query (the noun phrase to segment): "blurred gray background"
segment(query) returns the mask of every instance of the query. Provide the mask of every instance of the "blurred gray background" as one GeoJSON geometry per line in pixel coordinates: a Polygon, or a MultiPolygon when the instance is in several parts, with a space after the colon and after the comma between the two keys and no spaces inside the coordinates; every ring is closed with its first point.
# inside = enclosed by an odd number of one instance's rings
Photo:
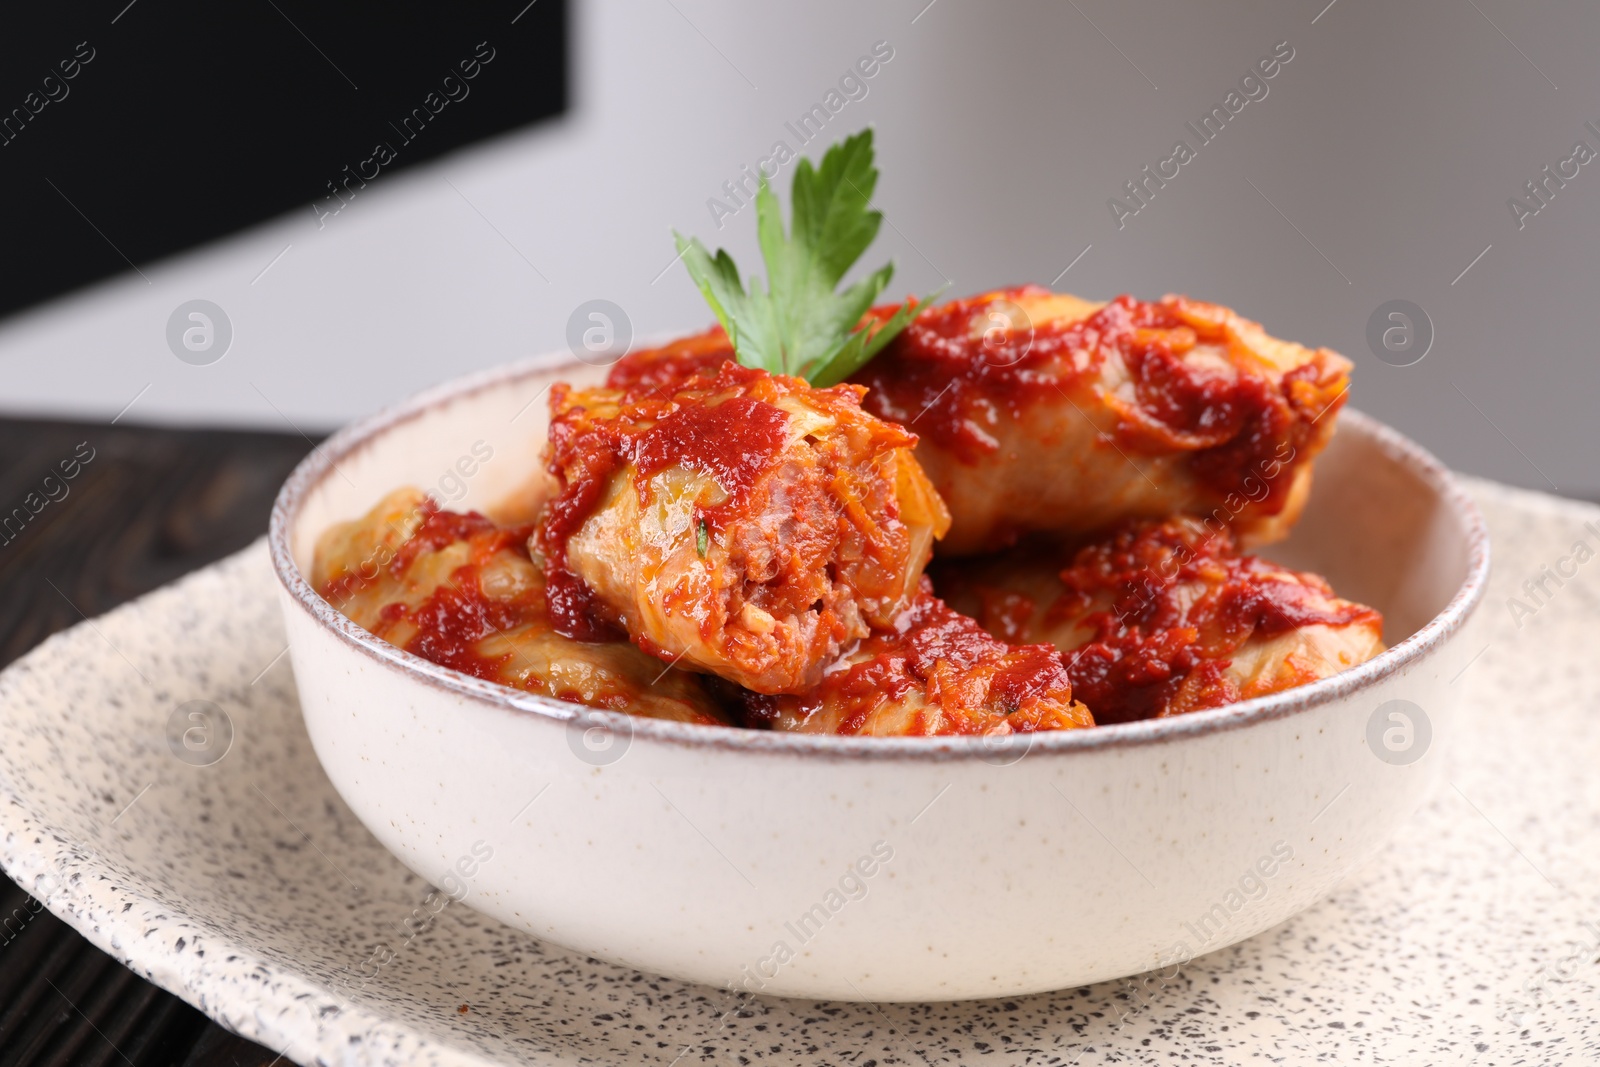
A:
{"type": "MultiPolygon", "coordinates": [[[[338,216],[319,220],[311,208],[31,310],[0,324],[0,411],[143,422],[295,429],[315,435],[445,377],[564,346],[573,310],[593,298],[616,302],[639,335],[702,327],[711,316],[672,254],[671,228],[729,247],[748,271],[756,267],[752,211],[716,222],[707,203],[780,140],[877,43],[893,52],[805,152],[869,123],[876,127],[882,173],[876,200],[889,221],[865,264],[892,257],[899,268],[890,293],[925,292],[948,280],[955,294],[1031,280],[1093,297],[1180,292],[1229,304],[1281,336],[1338,349],[1356,361],[1352,404],[1404,429],[1459,469],[1564,494],[1600,497],[1592,328],[1600,203],[1600,161],[1578,168],[1521,227],[1507,201],[1572,157],[1580,139],[1598,152],[1600,8],[1591,3],[1472,0],[1193,3],[1096,0],[819,0],[755,5],[724,0],[579,0],[573,5],[572,108],[564,118],[371,183],[338,216]],[[203,367],[177,360],[165,340],[169,315],[194,298],[215,302],[234,329],[227,355],[203,367]],[[1403,368],[1379,360],[1367,344],[1368,321],[1382,303],[1410,300],[1433,322],[1427,357],[1403,368]],[[1189,130],[1283,41],[1294,57],[1203,147],[1189,130]],[[1182,139],[1197,155],[1120,227],[1108,202],[1182,139]]],[[[184,210],[179,191],[154,211],[184,210]]]]}

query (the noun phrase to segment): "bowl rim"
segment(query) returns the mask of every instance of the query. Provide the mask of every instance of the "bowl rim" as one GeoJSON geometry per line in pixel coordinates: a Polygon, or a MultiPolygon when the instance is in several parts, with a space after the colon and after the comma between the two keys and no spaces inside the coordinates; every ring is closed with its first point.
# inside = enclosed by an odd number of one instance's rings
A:
{"type": "Polygon", "coordinates": [[[1246,728],[1330,704],[1411,667],[1460,630],[1485,595],[1490,565],[1489,537],[1481,511],[1449,471],[1431,453],[1384,423],[1349,408],[1339,416],[1342,423],[1373,439],[1387,455],[1426,481],[1467,532],[1468,574],[1442,610],[1417,631],[1370,660],[1312,683],[1230,705],[1169,718],[1100,725],[1093,728],[1011,735],[997,754],[995,738],[964,736],[888,738],[802,734],[676,722],[604,710],[521,691],[443,667],[387,643],[350,620],[317,594],[294,560],[290,545],[291,531],[305,499],[348,457],[377,444],[385,435],[441,407],[538,374],[594,366],[562,351],[505,363],[435,385],[351,423],[317,446],[294,468],[274,500],[267,537],[274,574],[289,598],[334,638],[411,681],[514,714],[528,713],[561,725],[606,728],[628,738],[702,749],[851,760],[944,761],[973,759],[1009,763],[1016,759],[1166,743],[1246,728]]]}

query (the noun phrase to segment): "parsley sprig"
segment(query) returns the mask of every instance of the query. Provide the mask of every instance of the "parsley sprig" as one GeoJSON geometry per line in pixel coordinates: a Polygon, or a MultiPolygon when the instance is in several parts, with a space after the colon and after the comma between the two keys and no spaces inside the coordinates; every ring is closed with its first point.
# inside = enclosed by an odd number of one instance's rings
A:
{"type": "Polygon", "coordinates": [[[861,320],[894,275],[892,262],[841,292],[835,291],[841,279],[877,236],[883,215],[868,207],[878,179],[870,127],[827,149],[819,168],[803,157],[797,164],[792,185],[792,225],[785,235],[779,204],[763,174],[756,197],[758,237],[768,276],[766,287],[752,275],[747,293],[731,255],[719,248],[714,258],[699,240],[674,233],[676,244],[690,274],[731,339],[740,364],[802,377],[820,388],[841,382],[870,360],[911,321],[920,305],[912,299],[880,324],[862,326],[861,320]]]}

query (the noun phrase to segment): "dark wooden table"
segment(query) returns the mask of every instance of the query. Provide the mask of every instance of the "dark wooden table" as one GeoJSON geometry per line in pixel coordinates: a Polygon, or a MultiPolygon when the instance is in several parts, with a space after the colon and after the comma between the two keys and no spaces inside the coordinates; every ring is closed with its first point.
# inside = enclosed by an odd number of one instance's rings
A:
{"type": "MultiPolygon", "coordinates": [[[[0,419],[0,521],[85,441],[95,456],[68,485],[68,495],[41,508],[14,537],[0,536],[0,667],[25,653],[51,634],[81,621],[79,610],[93,617],[247,545],[265,531],[273,496],[293,466],[311,447],[300,435],[179,430],[0,419]]],[[[267,1067],[274,1054],[215,1025],[189,1005],[133,975],[0,876],[0,1066],[267,1067]]]]}

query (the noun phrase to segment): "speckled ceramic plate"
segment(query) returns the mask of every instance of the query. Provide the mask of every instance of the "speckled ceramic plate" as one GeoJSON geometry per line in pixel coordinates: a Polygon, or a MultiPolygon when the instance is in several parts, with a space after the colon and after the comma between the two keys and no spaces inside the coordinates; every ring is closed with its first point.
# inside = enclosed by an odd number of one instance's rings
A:
{"type": "Polygon", "coordinates": [[[228,1026],[305,1064],[879,1064],[1177,1062],[1593,1063],[1600,1055],[1599,881],[1600,721],[1590,707],[1600,686],[1599,509],[1474,483],[1497,543],[1497,575],[1472,637],[1483,649],[1452,683],[1461,722],[1444,787],[1383,855],[1328,900],[1276,929],[1168,972],[1035,997],[934,1005],[848,1005],[756,998],[645,976],[553,949],[482,916],[412,876],[357,822],[329,784],[311,750],[296,703],[264,545],[53,639],[0,676],[0,860],[16,880],[94,942],[228,1026]],[[1532,597],[1522,589],[1547,567],[1568,576],[1532,597]]]}

